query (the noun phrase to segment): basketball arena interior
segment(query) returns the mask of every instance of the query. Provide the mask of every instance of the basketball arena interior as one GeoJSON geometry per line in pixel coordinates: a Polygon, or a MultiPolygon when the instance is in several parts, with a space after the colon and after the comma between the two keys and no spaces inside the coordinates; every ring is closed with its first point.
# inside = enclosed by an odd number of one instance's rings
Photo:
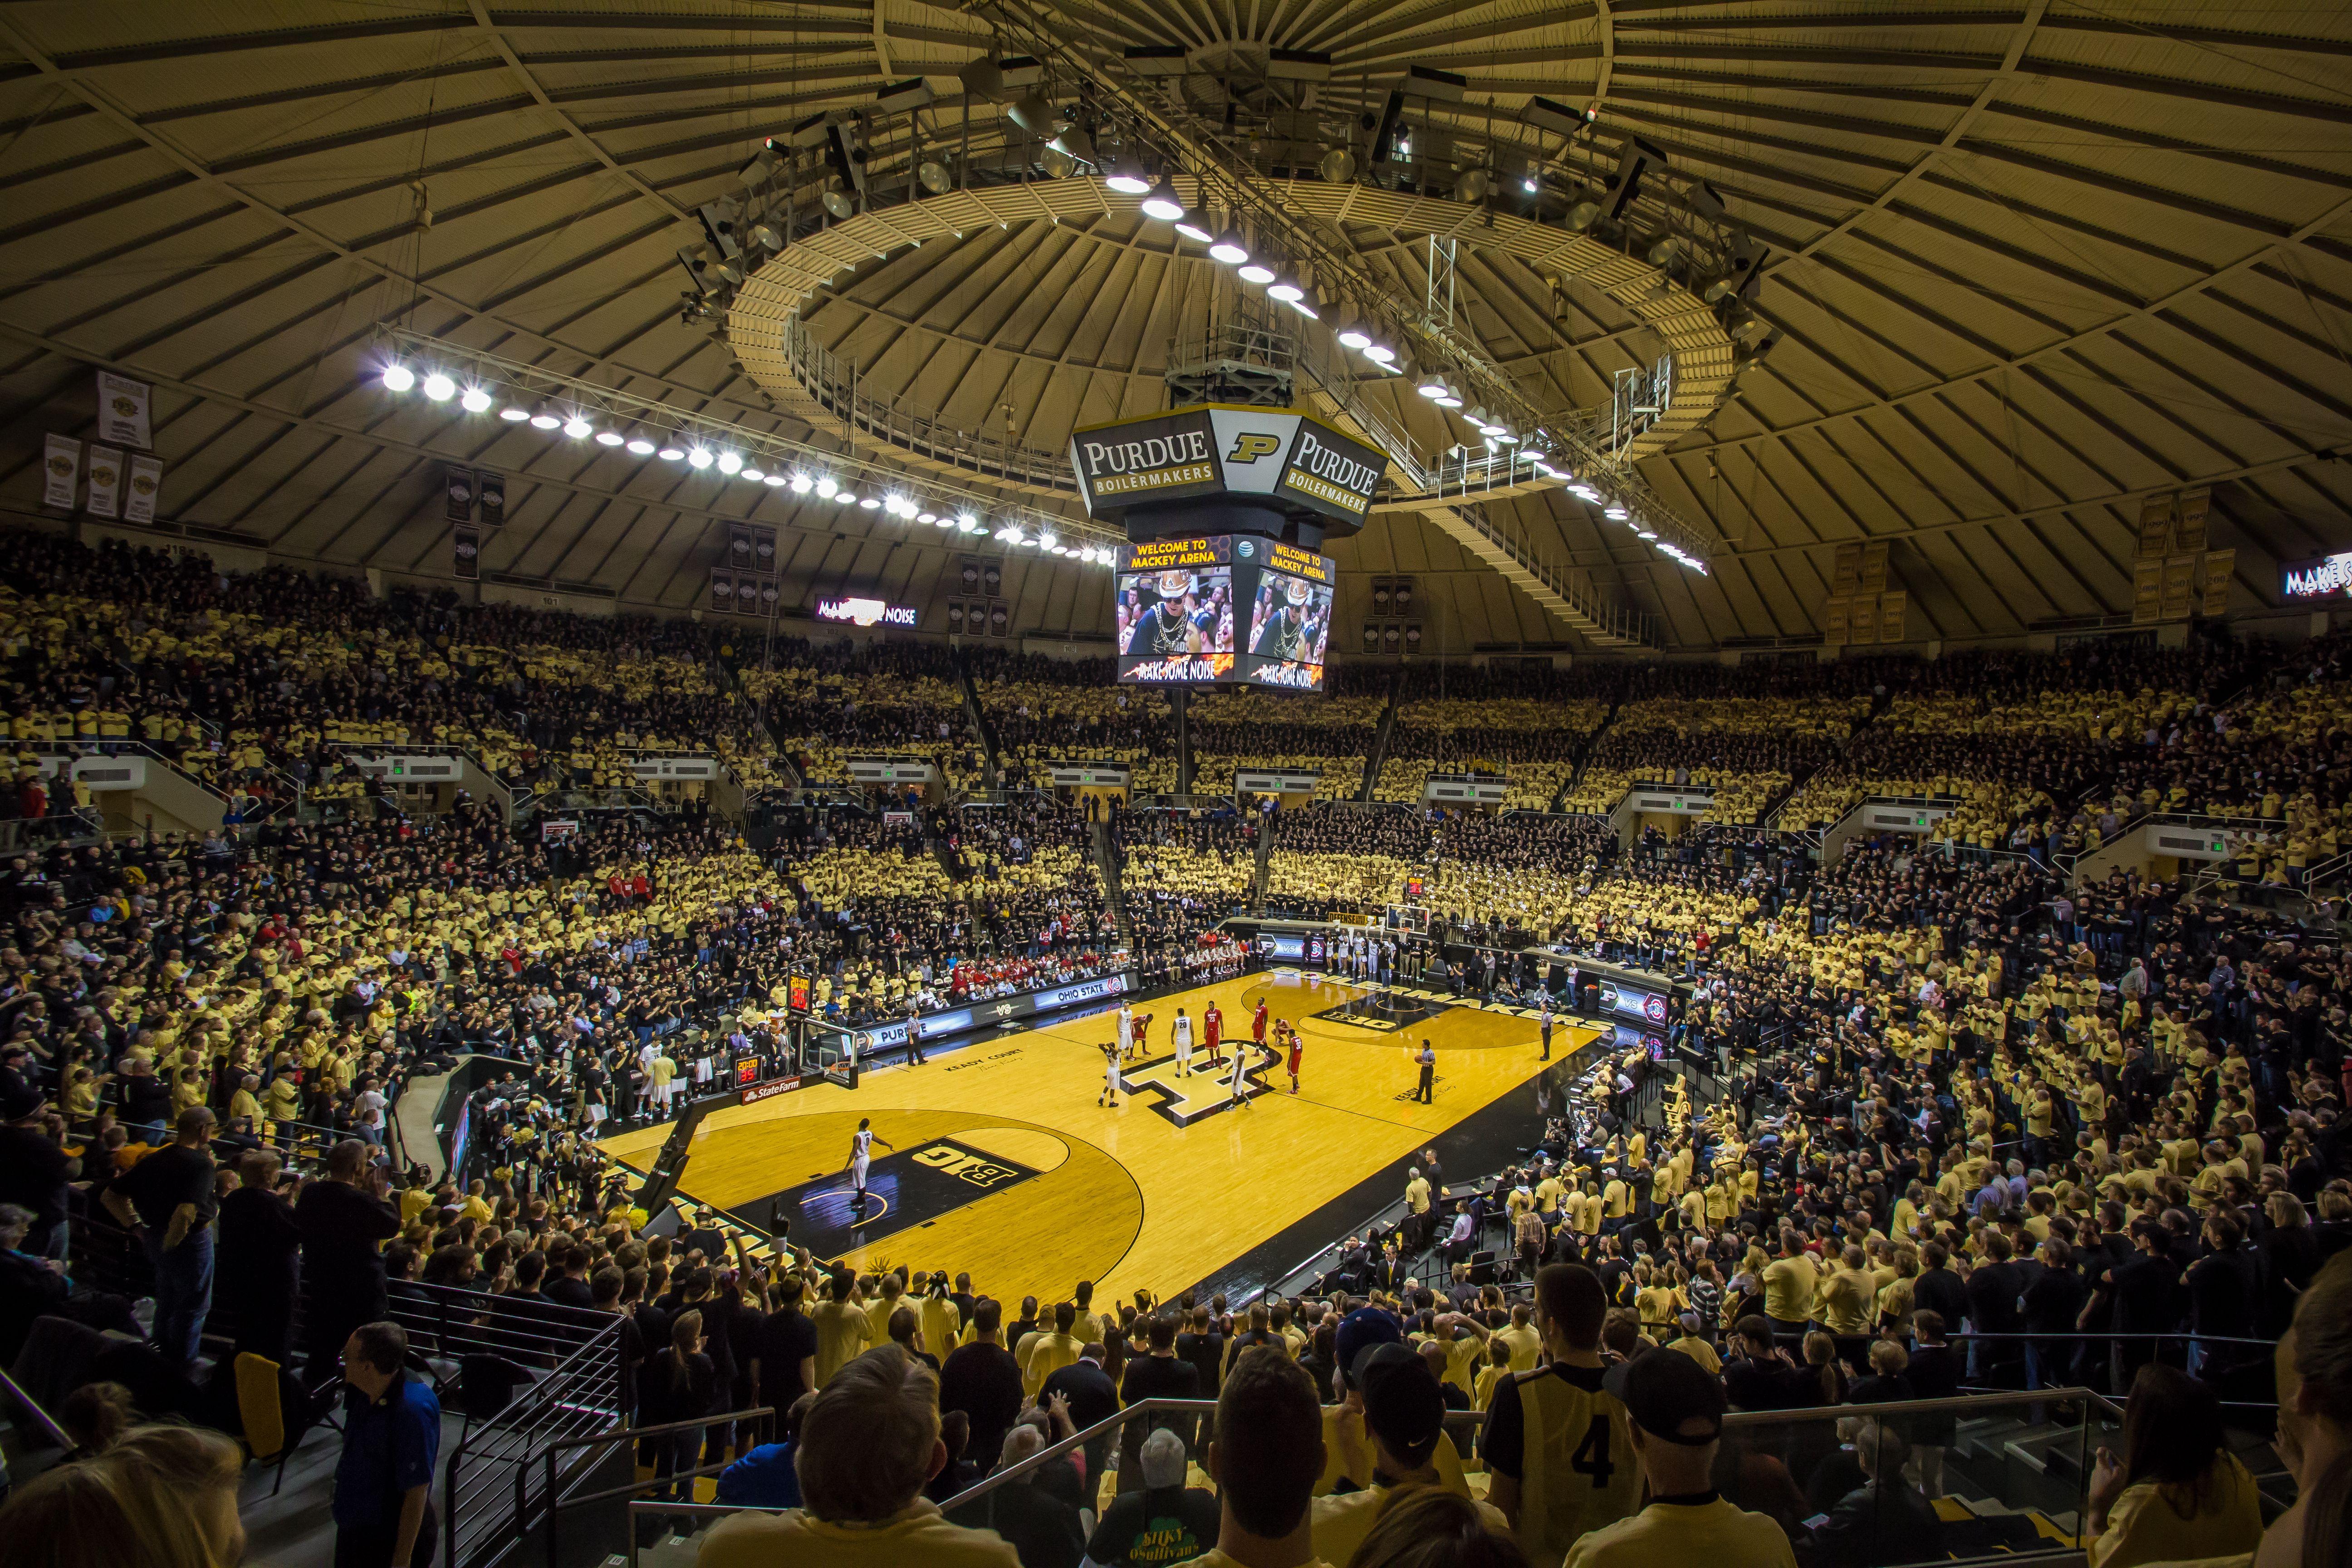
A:
{"type": "Polygon", "coordinates": [[[2352,12],[2327,6],[2067,0],[236,0],[196,6],[20,0],[0,6],[0,715],[10,745],[0,836],[0,1568],[1667,1568],[1705,1556],[1788,1568],[2352,1562],[2352,12]]]}

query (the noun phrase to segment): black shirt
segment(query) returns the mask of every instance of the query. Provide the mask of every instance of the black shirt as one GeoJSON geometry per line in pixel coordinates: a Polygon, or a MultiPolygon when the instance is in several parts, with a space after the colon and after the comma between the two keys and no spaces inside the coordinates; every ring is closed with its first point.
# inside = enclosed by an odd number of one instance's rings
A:
{"type": "Polygon", "coordinates": [[[150,1153],[114,1183],[114,1187],[133,1204],[143,1224],[154,1230],[165,1229],[179,1205],[194,1205],[196,1227],[209,1226],[215,1216],[215,1166],[208,1151],[173,1143],[150,1153]]]}
{"type": "Polygon", "coordinates": [[[803,1391],[802,1360],[816,1356],[819,1343],[813,1321],[803,1313],[796,1310],[770,1312],[760,1324],[754,1336],[755,1352],[760,1367],[759,1402],[772,1406],[781,1417],[803,1391]]]}
{"type": "Polygon", "coordinates": [[[1106,1372],[1097,1363],[1082,1361],[1053,1371],[1041,1384],[1041,1405],[1048,1396],[1059,1393],[1068,1400],[1070,1419],[1081,1431],[1116,1415],[1119,1407],[1119,1394],[1106,1372]]]}
{"type": "Polygon", "coordinates": [[[16,1204],[34,1215],[23,1249],[37,1256],[45,1251],[52,1227],[67,1216],[68,1172],[72,1160],[59,1145],[38,1130],[14,1124],[0,1124],[0,1203],[16,1204]]]}
{"type": "Polygon", "coordinates": [[[1105,1568],[1163,1568],[1202,1555],[1216,1544],[1221,1522],[1221,1505],[1215,1494],[1204,1489],[1166,1488],[1133,1490],[1121,1495],[1104,1514],[1086,1547],[1085,1557],[1105,1568]]]}
{"type": "Polygon", "coordinates": [[[1022,1372],[1012,1352],[998,1343],[976,1342],[957,1348],[946,1360],[940,1373],[940,1411],[963,1410],[970,1420],[972,1431],[966,1450],[980,1464],[993,1466],[1004,1436],[1019,1415],[1024,1395],[1022,1372]]]}

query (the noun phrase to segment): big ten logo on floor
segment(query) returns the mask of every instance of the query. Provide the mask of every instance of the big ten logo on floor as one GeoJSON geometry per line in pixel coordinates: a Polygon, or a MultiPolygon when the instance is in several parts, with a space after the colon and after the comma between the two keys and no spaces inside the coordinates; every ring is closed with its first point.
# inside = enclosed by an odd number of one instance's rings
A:
{"type": "Polygon", "coordinates": [[[914,1152],[911,1157],[913,1163],[923,1165],[978,1187],[991,1188],[1021,1179],[1024,1171],[950,1144],[940,1143],[914,1152]]]}

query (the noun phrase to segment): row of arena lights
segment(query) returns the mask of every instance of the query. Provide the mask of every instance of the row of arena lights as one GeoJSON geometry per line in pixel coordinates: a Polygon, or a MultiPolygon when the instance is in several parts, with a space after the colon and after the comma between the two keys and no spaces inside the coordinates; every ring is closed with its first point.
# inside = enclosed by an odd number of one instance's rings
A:
{"type": "MultiPolygon", "coordinates": [[[[456,399],[467,413],[488,413],[495,405],[500,419],[620,449],[636,457],[685,463],[691,468],[780,489],[839,506],[853,506],[969,535],[987,531],[987,525],[969,510],[936,511],[903,495],[864,494],[827,474],[794,469],[766,470],[734,451],[663,431],[629,434],[599,426],[582,411],[546,405],[530,407],[516,404],[501,405],[482,386],[469,384],[461,390],[453,377],[436,370],[422,374],[396,361],[383,371],[382,385],[397,394],[418,388],[435,403],[456,399]]],[[[1066,543],[1049,527],[1012,521],[995,529],[991,537],[1013,548],[1026,548],[1087,564],[1110,566],[1116,554],[1109,547],[1066,543]]]]}
{"type": "Polygon", "coordinates": [[[1659,552],[1704,575],[1709,573],[1704,561],[1691,555],[1672,541],[1661,538],[1646,521],[1634,519],[1627,507],[1588,483],[1577,482],[1568,485],[1569,492],[1592,505],[1600,507],[1607,520],[1632,527],[1638,540],[1653,544],[1659,552]]]}

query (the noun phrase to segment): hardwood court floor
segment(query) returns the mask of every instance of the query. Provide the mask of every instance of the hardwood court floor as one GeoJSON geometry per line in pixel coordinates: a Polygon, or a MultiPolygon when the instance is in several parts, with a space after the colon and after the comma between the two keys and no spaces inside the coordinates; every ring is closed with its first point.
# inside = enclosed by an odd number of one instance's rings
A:
{"type": "MultiPolygon", "coordinates": [[[[1149,1001],[1150,1054],[1124,1070],[1129,1089],[1115,1110],[1100,1107],[1105,1043],[1116,1037],[1111,1011],[1076,1016],[866,1074],[855,1093],[829,1083],[709,1115],[699,1128],[680,1189],[693,1200],[731,1209],[782,1193],[804,1217],[798,1234],[856,1242],[838,1254],[856,1266],[969,1271],[982,1294],[1065,1300],[1077,1279],[1096,1280],[1100,1302],[1146,1289],[1161,1295],[1190,1286],[1536,1075],[1538,1030],[1532,1013],[1458,1005],[1424,993],[1433,1015],[1386,1030],[1320,1016],[1364,992],[1334,979],[1276,969],[1149,1001]],[[1233,1105],[1223,1075],[1179,1079],[1166,1044],[1178,1005],[1196,1021],[1213,997],[1223,1013],[1225,1036],[1243,1035],[1258,996],[1306,1037],[1300,1093],[1290,1095],[1286,1069],[1266,1052],[1250,1074],[1257,1089],[1245,1105],[1233,1105]],[[921,1163],[903,1213],[875,1198],[872,1238],[827,1221],[847,1212],[846,1153],[859,1117],[873,1119],[877,1190],[886,1162],[921,1163]],[[1433,1103],[1416,1103],[1412,1053],[1425,1036],[1438,1053],[1433,1103]],[[969,1200],[940,1199],[940,1173],[964,1171],[974,1184],[969,1200]]],[[[657,1126],[604,1140],[612,1155],[642,1170],[667,1135],[657,1126]]],[[[1554,1059],[1583,1046],[1596,1032],[1561,1021],[1555,1027],[1554,1059]]]]}

